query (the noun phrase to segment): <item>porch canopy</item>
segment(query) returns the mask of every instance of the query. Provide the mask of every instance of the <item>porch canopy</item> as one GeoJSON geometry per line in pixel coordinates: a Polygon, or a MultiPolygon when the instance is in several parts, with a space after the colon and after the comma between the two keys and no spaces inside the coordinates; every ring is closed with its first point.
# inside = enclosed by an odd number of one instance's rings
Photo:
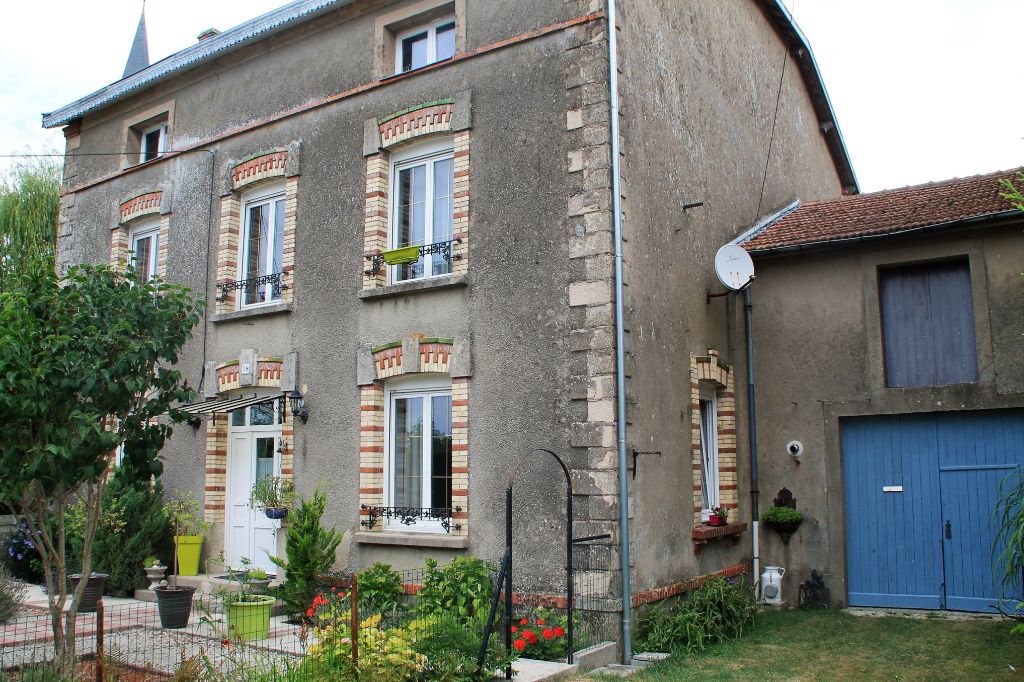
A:
{"type": "Polygon", "coordinates": [[[228,412],[254,405],[266,403],[281,399],[282,395],[260,396],[253,395],[248,397],[238,397],[226,399],[214,399],[195,404],[179,406],[178,410],[193,415],[203,415],[228,412]]]}

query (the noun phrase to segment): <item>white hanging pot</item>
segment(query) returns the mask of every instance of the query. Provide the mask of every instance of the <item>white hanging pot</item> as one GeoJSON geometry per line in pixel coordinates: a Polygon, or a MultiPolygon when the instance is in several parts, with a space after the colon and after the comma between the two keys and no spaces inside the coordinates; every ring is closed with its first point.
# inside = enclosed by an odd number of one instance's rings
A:
{"type": "Polygon", "coordinates": [[[782,579],[786,571],[785,568],[777,566],[766,566],[763,571],[760,578],[760,582],[762,602],[766,604],[779,605],[783,604],[782,597],[782,579]]]}

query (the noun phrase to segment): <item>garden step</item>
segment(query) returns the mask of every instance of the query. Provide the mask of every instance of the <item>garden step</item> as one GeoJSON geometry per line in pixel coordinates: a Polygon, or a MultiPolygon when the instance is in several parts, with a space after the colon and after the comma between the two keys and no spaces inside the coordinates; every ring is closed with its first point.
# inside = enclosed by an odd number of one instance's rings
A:
{"type": "MultiPolygon", "coordinates": [[[[578,673],[578,666],[564,663],[521,658],[512,663],[515,674],[513,678],[515,682],[544,682],[568,678],[578,673]]],[[[503,675],[493,679],[504,679],[503,675]]]]}

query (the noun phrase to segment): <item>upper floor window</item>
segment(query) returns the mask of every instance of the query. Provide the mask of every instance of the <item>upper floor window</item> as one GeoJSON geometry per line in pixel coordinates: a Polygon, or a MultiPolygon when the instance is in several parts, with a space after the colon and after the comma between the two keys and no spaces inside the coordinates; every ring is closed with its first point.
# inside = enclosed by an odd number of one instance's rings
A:
{"type": "Polygon", "coordinates": [[[455,18],[450,16],[399,34],[396,38],[395,55],[395,73],[402,73],[420,68],[430,64],[452,58],[456,52],[455,18]]]}
{"type": "Polygon", "coordinates": [[[450,139],[415,147],[404,153],[395,154],[392,159],[391,185],[393,192],[392,222],[389,232],[389,249],[420,248],[412,255],[417,259],[397,265],[392,271],[393,281],[397,282],[451,274],[452,268],[452,252],[454,205],[454,151],[450,139]]]}
{"type": "Polygon", "coordinates": [[[152,160],[165,153],[166,149],[167,126],[165,122],[145,129],[140,133],[140,148],[139,161],[140,163],[152,160]]]}
{"type": "Polygon", "coordinates": [[[879,270],[879,297],[882,328],[886,385],[890,387],[907,387],[970,383],[977,381],[978,375],[974,313],[969,263],[966,258],[929,264],[883,268],[879,270]]]}
{"type": "Polygon", "coordinates": [[[282,185],[276,184],[246,197],[244,203],[244,223],[240,248],[241,278],[245,283],[240,301],[242,307],[271,303],[281,299],[281,280],[284,257],[285,190],[282,185]]]}
{"type": "Polygon", "coordinates": [[[132,262],[136,270],[136,275],[140,282],[146,282],[156,278],[158,271],[160,227],[159,219],[141,224],[133,228],[130,235],[130,247],[132,262]]]}

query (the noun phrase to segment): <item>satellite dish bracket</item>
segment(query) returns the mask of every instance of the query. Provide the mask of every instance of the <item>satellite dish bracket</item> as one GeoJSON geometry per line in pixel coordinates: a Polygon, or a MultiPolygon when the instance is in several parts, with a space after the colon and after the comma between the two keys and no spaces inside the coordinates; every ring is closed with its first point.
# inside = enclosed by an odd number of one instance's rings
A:
{"type": "Polygon", "coordinates": [[[710,307],[711,299],[715,298],[724,297],[733,294],[737,294],[743,291],[747,288],[754,282],[755,276],[751,275],[747,281],[738,289],[730,290],[720,293],[712,293],[712,289],[706,289],[706,305],[710,307]]]}

